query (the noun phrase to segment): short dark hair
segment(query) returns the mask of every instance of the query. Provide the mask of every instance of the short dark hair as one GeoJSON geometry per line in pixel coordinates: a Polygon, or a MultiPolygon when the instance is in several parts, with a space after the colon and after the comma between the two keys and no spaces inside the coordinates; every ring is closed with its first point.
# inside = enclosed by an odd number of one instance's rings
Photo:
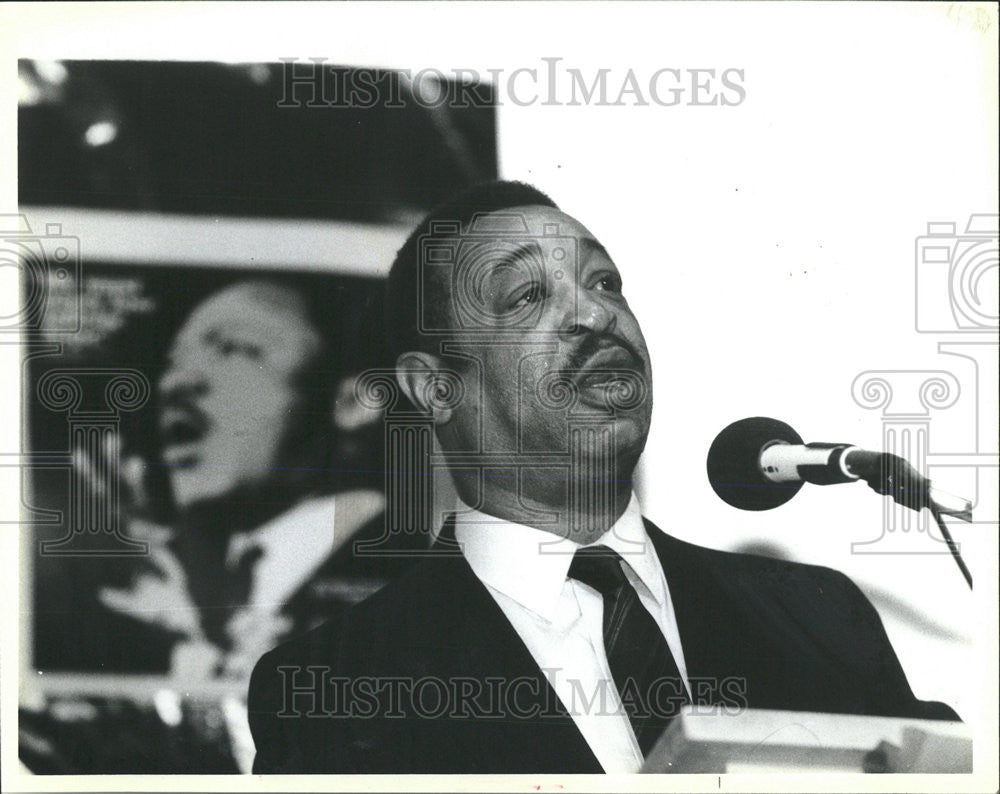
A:
{"type": "MultiPolygon", "coordinates": [[[[385,306],[385,325],[388,351],[392,364],[403,352],[420,350],[434,353],[431,339],[419,329],[420,308],[417,304],[420,275],[420,240],[429,237],[433,227],[442,222],[456,222],[462,230],[466,228],[476,215],[494,212],[519,206],[543,206],[558,209],[554,201],[540,190],[523,182],[494,180],[473,185],[432,210],[409,236],[397,253],[389,274],[385,306]]],[[[424,301],[426,305],[426,317],[431,318],[435,327],[443,327],[448,315],[449,287],[444,278],[425,282],[424,301]]],[[[433,239],[447,239],[455,235],[439,233],[433,239]]]]}

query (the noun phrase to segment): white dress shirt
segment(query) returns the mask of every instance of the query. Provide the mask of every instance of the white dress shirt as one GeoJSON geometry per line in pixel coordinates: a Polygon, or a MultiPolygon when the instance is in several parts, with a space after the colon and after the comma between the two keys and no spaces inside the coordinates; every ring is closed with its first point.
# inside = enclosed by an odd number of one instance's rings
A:
{"type": "MultiPolygon", "coordinates": [[[[476,576],[481,580],[515,629],[574,721],[605,772],[637,772],[644,760],[611,674],[603,642],[603,596],[587,585],[566,577],[578,544],[545,531],[490,516],[459,503],[454,534],[476,576]]],[[[662,632],[690,693],[677,623],[662,566],[646,532],[638,502],[634,493],[624,514],[595,544],[605,545],[623,556],[625,574],[662,632]]]]}
{"type": "Polygon", "coordinates": [[[352,537],[357,530],[384,508],[384,498],[379,492],[358,490],[335,495],[308,498],[255,530],[232,535],[227,550],[227,565],[232,566],[252,547],[259,547],[263,553],[254,568],[247,606],[259,610],[277,613],[300,586],[310,579],[335,551],[352,537]]]}
{"type": "Polygon", "coordinates": [[[336,544],[334,530],[337,502],[335,496],[307,499],[254,531],[235,534],[231,537],[227,552],[227,563],[235,564],[250,547],[260,547],[262,554],[253,571],[251,588],[247,603],[252,608],[278,612],[295,590],[321,566],[334,550],[336,544]]]}

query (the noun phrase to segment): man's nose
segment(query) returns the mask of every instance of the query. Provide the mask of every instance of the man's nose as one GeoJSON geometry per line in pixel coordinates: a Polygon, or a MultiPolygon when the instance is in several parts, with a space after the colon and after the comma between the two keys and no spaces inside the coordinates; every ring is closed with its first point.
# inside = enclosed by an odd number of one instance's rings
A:
{"type": "Polygon", "coordinates": [[[584,290],[580,290],[575,300],[570,297],[569,306],[560,329],[561,336],[568,337],[578,335],[585,332],[600,333],[608,333],[613,332],[617,324],[617,317],[613,307],[608,306],[599,294],[594,294],[584,290]]]}
{"type": "Polygon", "coordinates": [[[165,397],[181,395],[190,396],[199,396],[205,394],[208,390],[208,376],[203,367],[195,366],[190,363],[183,364],[172,364],[162,374],[157,385],[158,391],[161,397],[165,397]]]}

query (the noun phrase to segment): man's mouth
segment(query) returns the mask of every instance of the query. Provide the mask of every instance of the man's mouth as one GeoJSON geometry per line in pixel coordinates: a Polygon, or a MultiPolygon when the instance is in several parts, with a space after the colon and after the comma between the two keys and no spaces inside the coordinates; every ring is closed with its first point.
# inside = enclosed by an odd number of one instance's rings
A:
{"type": "Polygon", "coordinates": [[[169,405],[160,413],[159,424],[162,441],[162,453],[164,461],[170,465],[192,465],[197,462],[200,443],[210,430],[210,423],[206,415],[193,405],[169,405]]]}
{"type": "Polygon", "coordinates": [[[620,346],[614,346],[600,350],[588,358],[574,373],[578,385],[585,387],[605,387],[622,380],[623,376],[627,377],[642,373],[642,365],[629,350],[620,346]]]}
{"type": "Polygon", "coordinates": [[[584,388],[605,388],[621,380],[621,374],[622,370],[595,370],[582,373],[578,380],[578,385],[584,388]]]}

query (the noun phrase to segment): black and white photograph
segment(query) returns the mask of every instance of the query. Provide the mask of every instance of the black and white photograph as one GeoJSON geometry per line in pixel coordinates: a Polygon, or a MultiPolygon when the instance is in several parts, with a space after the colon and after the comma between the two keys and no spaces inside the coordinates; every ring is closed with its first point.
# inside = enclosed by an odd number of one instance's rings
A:
{"type": "Polygon", "coordinates": [[[5,427],[0,449],[3,560],[0,747],[4,791],[312,788],[316,790],[992,791],[997,789],[1000,374],[997,7],[988,3],[212,2],[193,4],[11,3],[0,9],[2,159],[0,163],[0,341],[5,427]]]}

